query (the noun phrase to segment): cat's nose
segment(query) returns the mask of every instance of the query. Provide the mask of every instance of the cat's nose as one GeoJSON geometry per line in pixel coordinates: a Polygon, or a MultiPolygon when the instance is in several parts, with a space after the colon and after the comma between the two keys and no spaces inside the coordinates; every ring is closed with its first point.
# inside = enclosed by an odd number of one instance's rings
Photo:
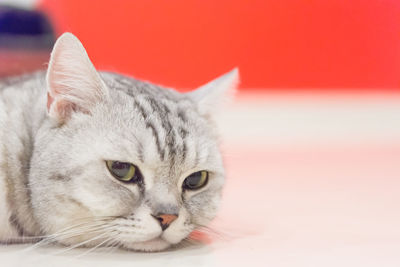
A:
{"type": "Polygon", "coordinates": [[[151,215],[157,220],[158,220],[163,231],[168,228],[171,223],[178,218],[178,215],[174,214],[160,214],[156,215],[151,215]]]}

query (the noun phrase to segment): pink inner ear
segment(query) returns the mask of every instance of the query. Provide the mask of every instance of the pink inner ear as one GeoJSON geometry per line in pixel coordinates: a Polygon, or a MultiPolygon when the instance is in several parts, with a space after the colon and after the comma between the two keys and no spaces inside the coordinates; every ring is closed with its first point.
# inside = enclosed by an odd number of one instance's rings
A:
{"type": "MultiPolygon", "coordinates": [[[[58,118],[58,119],[60,122],[64,122],[66,119],[71,117],[71,113],[74,112],[76,112],[78,110],[75,104],[61,99],[62,100],[54,101],[53,106],[51,106],[51,108],[50,112],[54,112],[58,118]]],[[[84,112],[84,111],[85,110],[81,111],[84,112]]]]}
{"type": "Polygon", "coordinates": [[[53,102],[54,102],[54,98],[51,96],[49,92],[47,94],[47,110],[49,113],[50,109],[50,108],[53,102]]]}

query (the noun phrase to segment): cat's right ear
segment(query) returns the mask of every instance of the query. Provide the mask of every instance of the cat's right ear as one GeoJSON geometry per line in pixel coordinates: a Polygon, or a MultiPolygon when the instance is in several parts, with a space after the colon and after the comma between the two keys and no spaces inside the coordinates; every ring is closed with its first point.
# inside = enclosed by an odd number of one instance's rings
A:
{"type": "Polygon", "coordinates": [[[47,83],[47,108],[49,116],[62,123],[68,120],[74,112],[90,113],[90,108],[107,97],[108,93],[108,89],[88,57],[86,51],[80,41],[72,33],[64,33],[56,42],[52,51],[46,77],[47,83]]]}
{"type": "Polygon", "coordinates": [[[195,90],[186,94],[197,103],[198,109],[200,114],[212,117],[217,109],[225,102],[229,101],[234,95],[239,82],[239,72],[238,68],[234,68],[234,69],[227,73],[211,81],[195,90]]]}

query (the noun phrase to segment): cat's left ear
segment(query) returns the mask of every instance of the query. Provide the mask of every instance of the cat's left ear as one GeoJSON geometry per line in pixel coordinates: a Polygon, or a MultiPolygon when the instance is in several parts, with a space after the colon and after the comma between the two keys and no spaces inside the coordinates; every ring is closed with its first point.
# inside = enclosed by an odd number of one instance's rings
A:
{"type": "Polygon", "coordinates": [[[191,92],[186,94],[197,103],[198,108],[199,112],[203,115],[209,116],[213,116],[213,113],[221,106],[225,103],[230,101],[233,97],[236,91],[237,87],[239,83],[239,72],[237,67],[231,71],[219,77],[191,92]]]}
{"type": "Polygon", "coordinates": [[[74,112],[90,113],[90,108],[107,97],[108,93],[108,89],[88,57],[85,49],[79,40],[72,33],[64,33],[56,42],[52,51],[46,78],[47,82],[47,108],[49,116],[56,119],[58,122],[62,123],[68,120],[74,112]]]}

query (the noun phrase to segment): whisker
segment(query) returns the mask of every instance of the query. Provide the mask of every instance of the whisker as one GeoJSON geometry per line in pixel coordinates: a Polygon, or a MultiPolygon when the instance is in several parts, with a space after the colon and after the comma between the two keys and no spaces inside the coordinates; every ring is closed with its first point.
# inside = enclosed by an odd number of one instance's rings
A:
{"type": "MultiPolygon", "coordinates": [[[[110,241],[114,239],[114,238],[115,237],[111,236],[94,247],[75,257],[73,258],[79,258],[84,256],[92,252],[103,245],[106,244],[110,241]]],[[[113,235],[117,236],[119,234],[117,233],[113,235]]]]}
{"type": "MultiPolygon", "coordinates": [[[[70,226],[64,228],[52,234],[34,237],[31,238],[39,238],[43,239],[41,240],[35,244],[23,250],[22,252],[27,252],[32,250],[43,245],[45,245],[56,241],[58,239],[56,238],[64,237],[64,239],[73,237],[78,236],[82,234],[87,233],[91,231],[96,231],[96,230],[100,231],[104,226],[104,221],[102,224],[101,221],[95,219],[95,221],[89,221],[83,222],[70,226]]],[[[89,218],[92,219],[94,218],[89,218]]]]}
{"type": "Polygon", "coordinates": [[[81,247],[81,246],[93,241],[103,238],[105,236],[111,232],[109,231],[110,232],[105,232],[101,234],[89,239],[78,243],[74,245],[70,246],[65,249],[62,249],[62,250],[55,253],[49,254],[52,256],[58,255],[64,253],[65,253],[75,248],[81,247]]]}
{"type": "Polygon", "coordinates": [[[203,233],[212,237],[218,238],[219,240],[228,241],[232,240],[233,238],[234,237],[230,234],[226,232],[220,231],[222,230],[217,230],[205,225],[197,225],[195,232],[196,231],[202,233],[203,233]]]}
{"type": "Polygon", "coordinates": [[[120,241],[119,241],[114,238],[108,246],[108,250],[109,249],[107,253],[108,254],[109,254],[120,248],[120,241]]]}

